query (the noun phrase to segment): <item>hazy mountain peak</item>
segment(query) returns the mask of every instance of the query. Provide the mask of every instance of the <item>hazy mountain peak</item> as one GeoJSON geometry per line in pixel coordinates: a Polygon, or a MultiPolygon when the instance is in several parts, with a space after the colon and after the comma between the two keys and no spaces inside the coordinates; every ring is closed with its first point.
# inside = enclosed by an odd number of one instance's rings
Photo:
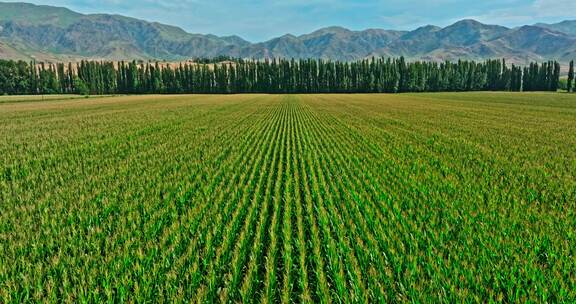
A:
{"type": "Polygon", "coordinates": [[[525,33],[529,35],[534,35],[535,38],[537,34],[538,35],[544,34],[553,35],[568,36],[568,35],[559,31],[557,31],[551,28],[541,27],[542,26],[529,25],[525,25],[520,27],[513,30],[514,33],[518,33],[521,32],[525,33]]]}
{"type": "Polygon", "coordinates": [[[349,33],[352,31],[343,27],[337,26],[331,26],[329,27],[322,28],[313,32],[312,34],[318,34],[337,33],[349,33]]]}
{"type": "Polygon", "coordinates": [[[481,22],[474,19],[464,19],[457,21],[451,25],[456,26],[492,26],[481,22]]]}
{"type": "Polygon", "coordinates": [[[437,39],[441,40],[450,45],[467,47],[480,42],[490,40],[498,37],[510,30],[509,28],[495,25],[487,25],[471,19],[466,19],[457,22],[441,30],[437,31],[437,39]]]}
{"type": "Polygon", "coordinates": [[[8,19],[14,22],[19,22],[34,25],[39,25],[48,24],[56,26],[67,26],[76,21],[84,15],[70,10],[66,8],[43,5],[36,5],[27,3],[15,2],[0,2],[0,20],[4,20],[8,19]]]}
{"type": "Polygon", "coordinates": [[[438,26],[432,25],[424,25],[426,26],[422,26],[416,29],[415,31],[434,31],[441,30],[442,28],[438,26]]]}
{"type": "Polygon", "coordinates": [[[443,29],[439,27],[432,25],[427,25],[418,28],[415,30],[408,32],[404,35],[402,37],[403,40],[407,40],[414,39],[419,37],[424,38],[429,38],[429,34],[430,35],[443,29]]]}
{"type": "Polygon", "coordinates": [[[222,39],[232,44],[246,46],[246,45],[250,45],[250,42],[247,41],[241,37],[236,35],[230,35],[232,36],[219,37],[222,39]]]}
{"type": "Polygon", "coordinates": [[[482,23],[473,19],[465,19],[456,22],[449,26],[443,29],[445,30],[464,29],[474,30],[489,29],[498,30],[502,31],[510,29],[508,28],[503,26],[495,25],[491,25],[482,23]]]}
{"type": "Polygon", "coordinates": [[[464,26],[462,25],[471,26],[484,26],[484,24],[476,20],[472,19],[464,19],[457,21],[451,26],[464,26]]]}
{"type": "Polygon", "coordinates": [[[538,23],[533,26],[535,26],[549,29],[567,34],[572,35],[576,35],[576,20],[566,20],[561,22],[553,24],[538,23]]]}
{"type": "Polygon", "coordinates": [[[297,39],[299,38],[294,35],[289,33],[285,34],[277,38],[278,39],[286,39],[290,40],[297,39]]]}

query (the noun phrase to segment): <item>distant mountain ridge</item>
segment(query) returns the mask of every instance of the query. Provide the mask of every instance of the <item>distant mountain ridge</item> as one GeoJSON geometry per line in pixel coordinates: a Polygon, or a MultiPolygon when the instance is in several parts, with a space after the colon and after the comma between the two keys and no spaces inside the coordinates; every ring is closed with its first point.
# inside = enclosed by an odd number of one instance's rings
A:
{"type": "Polygon", "coordinates": [[[531,61],[556,60],[563,62],[576,58],[576,21],[565,21],[554,24],[538,24],[513,28],[483,24],[474,20],[463,20],[444,28],[430,25],[411,31],[401,31],[377,29],[354,31],[339,27],[328,27],[308,34],[297,36],[289,34],[260,43],[251,43],[237,36],[221,37],[210,35],[188,33],[178,27],[116,15],[97,14],[85,15],[64,8],[23,3],[0,3],[0,58],[9,59],[60,61],[84,59],[123,60],[141,59],[182,60],[198,57],[227,56],[245,58],[320,58],[336,60],[354,60],[374,56],[398,57],[403,56],[412,60],[418,59],[440,61],[444,60],[502,58],[521,64],[531,61]]]}

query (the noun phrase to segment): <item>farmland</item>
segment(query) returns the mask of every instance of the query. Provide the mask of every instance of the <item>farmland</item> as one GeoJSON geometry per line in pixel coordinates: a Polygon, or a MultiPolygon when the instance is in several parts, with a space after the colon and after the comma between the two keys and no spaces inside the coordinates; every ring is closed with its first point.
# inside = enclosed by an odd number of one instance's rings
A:
{"type": "Polygon", "coordinates": [[[0,303],[43,302],[283,302],[364,303],[387,302],[576,302],[576,95],[555,93],[437,93],[389,95],[186,95],[132,96],[34,102],[7,100],[0,104],[0,303]]]}
{"type": "Polygon", "coordinates": [[[84,98],[85,99],[91,96],[77,95],[68,94],[70,95],[63,95],[65,94],[60,95],[54,94],[56,95],[14,95],[10,96],[8,95],[4,96],[0,96],[0,103],[11,103],[27,101],[30,102],[50,101],[61,100],[68,100],[84,98]]]}

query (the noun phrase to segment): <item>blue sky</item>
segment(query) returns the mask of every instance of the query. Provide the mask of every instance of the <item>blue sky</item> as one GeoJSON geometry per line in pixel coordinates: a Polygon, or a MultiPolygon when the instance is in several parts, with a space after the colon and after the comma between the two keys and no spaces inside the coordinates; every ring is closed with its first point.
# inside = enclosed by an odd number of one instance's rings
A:
{"type": "Polygon", "coordinates": [[[40,4],[63,6],[84,13],[114,13],[179,26],[190,32],[197,33],[209,33],[219,35],[238,35],[250,41],[261,41],[287,33],[298,34],[307,33],[322,27],[336,25],[356,30],[371,28],[398,29],[406,30],[429,24],[444,26],[465,18],[472,18],[487,23],[511,26],[531,24],[538,22],[556,22],[567,19],[576,19],[576,0],[378,0],[175,0],[43,0],[19,0],[40,4]]]}

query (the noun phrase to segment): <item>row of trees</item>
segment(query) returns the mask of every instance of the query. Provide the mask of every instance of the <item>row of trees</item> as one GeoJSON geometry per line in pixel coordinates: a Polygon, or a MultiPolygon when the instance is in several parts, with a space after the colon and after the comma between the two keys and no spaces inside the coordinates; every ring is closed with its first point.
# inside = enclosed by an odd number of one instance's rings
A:
{"type": "Polygon", "coordinates": [[[536,63],[532,63],[528,66],[524,68],[523,77],[523,87],[524,91],[557,91],[559,87],[560,75],[561,70],[559,62],[550,61],[543,63],[540,65],[536,63]]]}
{"type": "Polygon", "coordinates": [[[574,83],[575,78],[574,61],[570,61],[569,67],[569,71],[567,81],[567,86],[566,88],[568,92],[572,92],[576,91],[576,84],[574,83]]]}
{"type": "Polygon", "coordinates": [[[514,65],[507,65],[504,60],[489,60],[484,62],[464,61],[439,63],[418,61],[409,63],[403,58],[391,59],[373,58],[352,62],[329,61],[312,59],[306,60],[273,60],[259,61],[239,60],[215,64],[185,63],[174,65],[156,63],[83,61],[76,64],[40,64],[0,60],[0,94],[137,94],[160,93],[348,93],[476,91],[484,90],[497,91],[555,91],[559,88],[560,66],[557,62],[533,63],[524,68],[514,65]]]}

